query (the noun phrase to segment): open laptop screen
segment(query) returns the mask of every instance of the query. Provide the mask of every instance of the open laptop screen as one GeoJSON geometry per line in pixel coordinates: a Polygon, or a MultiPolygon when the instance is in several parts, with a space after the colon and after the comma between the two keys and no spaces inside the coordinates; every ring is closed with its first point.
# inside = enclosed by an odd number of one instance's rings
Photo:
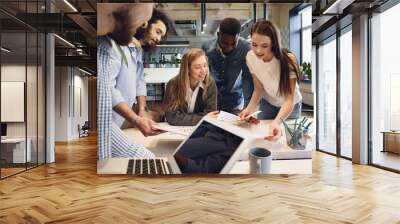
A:
{"type": "Polygon", "coordinates": [[[202,121],[202,122],[174,155],[174,157],[182,173],[202,173],[207,174],[216,173],[220,173],[235,151],[240,145],[243,140],[244,139],[206,121],[202,121]]]}

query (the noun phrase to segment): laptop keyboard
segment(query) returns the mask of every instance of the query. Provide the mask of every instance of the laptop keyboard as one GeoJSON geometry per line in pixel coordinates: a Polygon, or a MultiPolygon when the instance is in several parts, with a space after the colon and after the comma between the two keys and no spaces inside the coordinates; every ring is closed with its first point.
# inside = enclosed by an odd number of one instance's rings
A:
{"type": "Polygon", "coordinates": [[[161,175],[172,174],[172,172],[168,162],[163,159],[157,158],[151,159],[153,158],[139,158],[137,159],[130,159],[128,163],[127,174],[142,175],[161,175]]]}

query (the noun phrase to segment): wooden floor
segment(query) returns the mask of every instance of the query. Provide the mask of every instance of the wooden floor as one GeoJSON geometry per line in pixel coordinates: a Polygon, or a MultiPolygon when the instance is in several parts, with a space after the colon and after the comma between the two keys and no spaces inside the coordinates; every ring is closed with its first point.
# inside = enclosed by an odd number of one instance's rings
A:
{"type": "Polygon", "coordinates": [[[315,151],[313,163],[313,175],[253,177],[246,176],[224,177],[208,177],[138,178],[123,176],[96,176],[96,142],[94,136],[66,144],[57,144],[56,163],[40,167],[0,181],[0,223],[184,223],[374,223],[400,223],[400,175],[368,166],[352,165],[350,161],[334,157],[315,151]]]}
{"type": "Polygon", "coordinates": [[[1,168],[1,178],[2,178],[18,173],[23,171],[27,169],[25,167],[23,168],[17,167],[19,168],[1,168]]]}

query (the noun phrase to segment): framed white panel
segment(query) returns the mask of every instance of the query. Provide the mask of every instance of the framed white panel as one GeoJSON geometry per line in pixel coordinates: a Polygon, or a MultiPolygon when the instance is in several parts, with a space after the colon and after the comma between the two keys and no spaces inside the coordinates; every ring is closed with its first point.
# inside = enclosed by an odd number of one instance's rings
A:
{"type": "Polygon", "coordinates": [[[24,122],[24,110],[25,90],[25,82],[1,82],[1,122],[24,122]]]}

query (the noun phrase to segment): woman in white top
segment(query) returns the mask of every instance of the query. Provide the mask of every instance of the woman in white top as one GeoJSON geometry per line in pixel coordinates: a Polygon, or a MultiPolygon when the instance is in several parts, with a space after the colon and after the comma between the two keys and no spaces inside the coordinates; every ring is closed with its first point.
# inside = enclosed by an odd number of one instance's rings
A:
{"type": "Polygon", "coordinates": [[[209,70],[207,57],[202,49],[196,48],[191,48],[183,56],[180,69],[179,74],[168,82],[166,88],[166,93],[164,99],[164,107],[166,120],[170,125],[189,126],[195,125],[207,114],[216,110],[217,108],[217,88],[214,80],[209,74],[209,70]]]}
{"type": "Polygon", "coordinates": [[[274,25],[269,21],[262,20],[255,23],[251,30],[251,35],[252,49],[248,53],[246,57],[246,62],[253,77],[254,85],[254,91],[251,100],[246,108],[240,113],[240,117],[243,118],[255,111],[260,102],[263,97],[260,107],[261,113],[259,119],[273,119],[269,126],[270,131],[265,138],[268,140],[277,140],[282,135],[282,131],[280,127],[281,121],[287,118],[296,118],[300,117],[301,109],[301,101],[302,99],[297,82],[299,73],[297,61],[294,55],[287,50],[280,47],[278,32],[274,25]]]}

